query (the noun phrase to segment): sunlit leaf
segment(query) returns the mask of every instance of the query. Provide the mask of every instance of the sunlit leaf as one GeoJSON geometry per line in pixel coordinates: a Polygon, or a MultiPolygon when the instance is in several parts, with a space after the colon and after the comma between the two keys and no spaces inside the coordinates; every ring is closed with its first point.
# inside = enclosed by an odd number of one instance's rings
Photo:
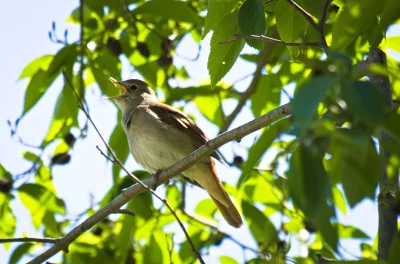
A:
{"type": "Polygon", "coordinates": [[[237,21],[237,11],[225,17],[218,25],[215,29],[213,35],[211,39],[211,49],[207,65],[209,73],[211,80],[211,86],[214,87],[225,75],[232,67],[236,61],[240,53],[244,46],[244,40],[239,40],[224,44],[218,44],[222,41],[229,40],[235,34],[239,32],[237,21]]]}
{"type": "Polygon", "coordinates": [[[54,56],[52,55],[44,55],[42,56],[37,58],[31,62],[24,68],[19,77],[19,79],[22,79],[27,77],[31,77],[40,69],[44,71],[46,71],[48,68],[54,56]]]}
{"type": "MultiPolygon", "coordinates": [[[[277,23],[277,27],[281,40],[288,42],[301,42],[305,35],[307,28],[309,24],[302,14],[290,4],[289,4],[287,0],[279,0],[277,4],[276,3],[275,14],[277,23]]],[[[290,52],[293,57],[297,56],[297,47],[288,47],[290,52]]],[[[297,0],[296,3],[300,5],[300,6],[304,6],[302,0],[297,0]]]]}
{"type": "Polygon", "coordinates": [[[251,108],[253,113],[255,117],[259,117],[279,106],[281,95],[282,84],[280,80],[278,75],[274,74],[270,74],[266,75],[262,75],[257,86],[256,92],[252,94],[251,99],[251,108]]]}
{"type": "Polygon", "coordinates": [[[371,26],[370,20],[376,17],[381,11],[386,4],[387,1],[385,0],[379,2],[374,0],[365,0],[361,1],[355,0],[347,0],[345,6],[341,8],[333,24],[332,33],[332,41],[331,48],[334,50],[340,50],[346,47],[356,38],[363,32],[371,26]]]}
{"type": "Polygon", "coordinates": [[[210,30],[215,28],[222,20],[224,17],[237,8],[240,1],[241,0],[209,0],[208,3],[208,10],[205,22],[204,31],[203,29],[202,39],[207,35],[210,30]]]}
{"type": "Polygon", "coordinates": [[[220,127],[222,125],[223,117],[220,104],[221,104],[220,100],[217,95],[213,95],[209,96],[197,96],[194,101],[194,102],[202,114],[210,121],[216,125],[220,127]]]}
{"type": "Polygon", "coordinates": [[[30,212],[32,216],[32,220],[36,229],[42,224],[42,220],[47,210],[53,212],[62,214],[66,213],[64,201],[56,197],[56,195],[41,185],[28,183],[24,184],[18,188],[18,193],[21,201],[24,205],[30,212]]]}
{"type": "Polygon", "coordinates": [[[256,240],[259,245],[266,247],[276,238],[277,232],[273,224],[264,214],[251,204],[245,201],[242,202],[243,213],[246,219],[247,224],[249,227],[250,231],[256,240]]]}

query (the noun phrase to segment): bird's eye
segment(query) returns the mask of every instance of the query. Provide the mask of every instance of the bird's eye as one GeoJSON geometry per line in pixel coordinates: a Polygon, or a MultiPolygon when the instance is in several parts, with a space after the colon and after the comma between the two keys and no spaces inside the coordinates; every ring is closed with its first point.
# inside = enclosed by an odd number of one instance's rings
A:
{"type": "Polygon", "coordinates": [[[135,84],[133,84],[128,88],[132,91],[136,91],[138,88],[139,87],[135,84]]]}

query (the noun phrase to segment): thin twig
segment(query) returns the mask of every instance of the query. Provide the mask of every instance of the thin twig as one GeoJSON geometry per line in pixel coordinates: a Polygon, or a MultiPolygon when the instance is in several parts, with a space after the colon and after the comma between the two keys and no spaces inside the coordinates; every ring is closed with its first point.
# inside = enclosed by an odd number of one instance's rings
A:
{"type": "MultiPolygon", "coordinates": [[[[209,155],[221,146],[238,138],[241,138],[250,134],[282,118],[288,116],[291,112],[290,104],[285,104],[256,119],[249,122],[233,130],[226,132],[211,140],[182,160],[170,167],[164,170],[159,173],[157,179],[153,176],[143,181],[144,184],[150,186],[156,186],[159,184],[165,183],[173,177],[191,166],[199,160],[209,155]]],[[[103,208],[99,210],[69,232],[56,244],[30,262],[28,263],[41,263],[45,261],[56,254],[79,237],[82,234],[91,228],[97,223],[113,212],[120,208],[135,196],[148,190],[140,184],[135,184],[128,188],[109,203],[103,208]]]]}
{"type": "MultiPolygon", "coordinates": [[[[76,97],[80,108],[84,113],[89,121],[95,129],[97,133],[103,142],[109,152],[112,156],[116,164],[121,167],[121,169],[125,171],[129,177],[133,179],[135,182],[139,184],[153,195],[163,203],[164,203],[174,216],[178,222],[186,237],[189,243],[192,248],[192,250],[197,257],[200,263],[204,263],[204,261],[199,253],[196,249],[189,235],[186,230],[181,221],[167,201],[167,200],[162,198],[158,195],[142,181],[126,169],[117,157],[113,150],[108,144],[101,134],[91,118],[88,112],[87,112],[81,99],[73,87],[71,82],[66,74],[64,70],[62,70],[62,73],[66,82],[72,90],[76,97]]],[[[103,154],[105,157],[104,153],[103,154]]]]}
{"type": "Polygon", "coordinates": [[[288,0],[286,1],[290,4],[300,12],[315,30],[319,36],[320,38],[320,42],[325,48],[327,45],[324,34],[323,33],[320,29],[320,28],[315,22],[311,15],[295,2],[292,0],[288,0]]]}
{"type": "Polygon", "coordinates": [[[318,26],[320,31],[321,31],[322,35],[324,35],[324,26],[326,18],[329,5],[331,0],[325,0],[325,1],[322,12],[321,17],[319,21],[319,22],[318,26]]]}
{"type": "Polygon", "coordinates": [[[23,238],[16,238],[0,239],[0,243],[6,243],[23,242],[28,242],[45,243],[49,243],[56,244],[58,243],[60,239],[48,238],[38,238],[27,237],[23,238]]]}
{"type": "Polygon", "coordinates": [[[245,104],[247,100],[255,91],[257,87],[262,71],[267,60],[268,55],[271,51],[272,50],[272,46],[267,43],[265,43],[264,48],[260,53],[256,69],[254,73],[254,76],[247,90],[242,94],[236,107],[232,112],[232,113],[227,116],[224,123],[221,127],[219,133],[220,134],[226,131],[232,123],[233,121],[242,109],[245,104]]]}
{"type": "Polygon", "coordinates": [[[136,216],[135,212],[132,211],[128,209],[118,209],[120,210],[116,210],[116,211],[112,213],[115,214],[123,214],[132,216],[136,216]]]}
{"type": "Polygon", "coordinates": [[[224,44],[232,42],[236,40],[243,39],[255,39],[282,45],[287,46],[299,46],[303,47],[312,46],[320,46],[322,45],[318,42],[303,42],[299,43],[295,42],[285,42],[281,40],[261,35],[247,35],[235,34],[231,39],[219,42],[218,44],[224,44]]]}

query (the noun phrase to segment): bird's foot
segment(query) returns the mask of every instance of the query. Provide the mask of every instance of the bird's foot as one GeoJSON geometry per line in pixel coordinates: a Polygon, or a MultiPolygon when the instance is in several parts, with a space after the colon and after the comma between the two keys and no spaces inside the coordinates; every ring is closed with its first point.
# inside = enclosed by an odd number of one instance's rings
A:
{"type": "Polygon", "coordinates": [[[158,170],[154,173],[154,175],[155,183],[152,188],[154,190],[156,190],[158,186],[159,178],[159,174],[160,174],[162,170],[160,169],[158,170]]]}

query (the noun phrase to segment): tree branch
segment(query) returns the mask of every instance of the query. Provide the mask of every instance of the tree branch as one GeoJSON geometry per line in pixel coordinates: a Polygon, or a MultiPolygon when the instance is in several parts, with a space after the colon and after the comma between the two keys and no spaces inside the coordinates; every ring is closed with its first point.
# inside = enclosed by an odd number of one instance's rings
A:
{"type": "Polygon", "coordinates": [[[300,43],[294,42],[285,42],[281,40],[261,35],[247,35],[235,34],[231,39],[219,42],[218,44],[224,44],[232,42],[236,40],[243,39],[255,39],[282,45],[287,46],[300,46],[304,47],[309,46],[320,46],[322,45],[318,42],[304,42],[300,43]]]}
{"type": "MultiPolygon", "coordinates": [[[[264,48],[260,53],[256,69],[254,73],[254,76],[247,90],[242,94],[236,107],[226,118],[225,121],[221,127],[219,133],[220,134],[226,131],[229,127],[233,121],[240,112],[245,104],[247,100],[255,91],[262,73],[262,69],[263,69],[268,57],[268,55],[271,51],[273,47],[273,46],[267,43],[265,43],[264,48]]],[[[275,34],[276,36],[276,31],[275,34]]]]}
{"type": "MultiPolygon", "coordinates": [[[[289,115],[291,111],[289,104],[285,104],[256,119],[249,122],[233,130],[226,132],[211,140],[182,160],[170,167],[162,171],[158,175],[158,182],[154,176],[143,181],[144,186],[156,186],[166,182],[172,178],[175,175],[190,167],[199,160],[215,151],[216,149],[225,144],[236,139],[240,139],[280,119],[289,115]]],[[[103,208],[99,210],[60,239],[58,243],[28,263],[41,263],[54,255],[71,243],[78,237],[86,231],[93,227],[95,224],[117,210],[129,201],[135,196],[149,190],[139,183],[128,188],[103,208]]]]}
{"type": "Polygon", "coordinates": [[[24,238],[14,238],[4,239],[0,239],[0,243],[4,243],[21,242],[29,242],[44,243],[48,243],[57,244],[59,240],[60,239],[48,238],[36,238],[26,237],[24,238]]]}
{"type": "MultiPolygon", "coordinates": [[[[383,260],[388,260],[389,255],[393,239],[398,234],[397,221],[397,215],[393,208],[396,198],[396,192],[398,191],[399,177],[398,175],[390,179],[387,173],[387,169],[388,161],[391,155],[391,154],[388,150],[384,148],[382,142],[389,142],[394,140],[383,130],[379,129],[378,132],[379,146],[379,150],[381,158],[381,170],[382,178],[380,179],[379,186],[380,192],[378,198],[379,225],[378,230],[378,259],[383,260]]],[[[381,93],[386,102],[387,110],[392,112],[393,106],[391,90],[391,86],[388,76],[369,74],[369,78],[374,85],[381,93]]],[[[387,67],[386,53],[376,48],[370,48],[368,59],[371,63],[375,63],[379,64],[383,67],[387,67]]]]}

